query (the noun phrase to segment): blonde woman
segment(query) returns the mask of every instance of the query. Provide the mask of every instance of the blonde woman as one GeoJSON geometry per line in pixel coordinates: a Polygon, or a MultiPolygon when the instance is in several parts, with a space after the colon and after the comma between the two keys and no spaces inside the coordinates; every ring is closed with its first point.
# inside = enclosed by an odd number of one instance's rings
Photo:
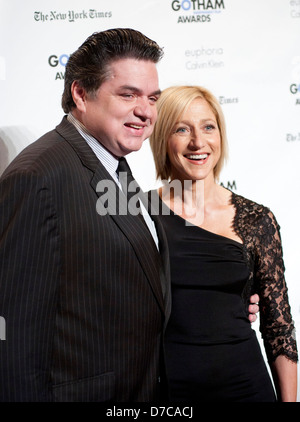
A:
{"type": "Polygon", "coordinates": [[[279,227],[273,214],[269,209],[232,192],[218,184],[218,179],[227,154],[227,143],[224,117],[218,101],[207,89],[195,86],[180,86],[166,89],[158,101],[158,118],[150,142],[155,161],[158,178],[167,181],[158,191],[151,191],[152,204],[159,204],[162,223],[167,235],[170,253],[172,292],[172,310],[166,333],[165,349],[171,401],[257,402],[296,401],[297,351],[285,280],[279,227]],[[250,293],[258,293],[260,298],[260,327],[276,390],[275,392],[254,331],[251,327],[246,311],[250,293]]]}

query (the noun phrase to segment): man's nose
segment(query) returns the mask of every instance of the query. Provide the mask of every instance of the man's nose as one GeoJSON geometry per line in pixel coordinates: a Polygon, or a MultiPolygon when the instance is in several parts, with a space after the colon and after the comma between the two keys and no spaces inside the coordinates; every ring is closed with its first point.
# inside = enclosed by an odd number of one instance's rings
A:
{"type": "Polygon", "coordinates": [[[134,112],[136,116],[137,116],[144,120],[151,119],[153,115],[153,105],[151,105],[148,98],[139,98],[135,106],[134,112]]]}

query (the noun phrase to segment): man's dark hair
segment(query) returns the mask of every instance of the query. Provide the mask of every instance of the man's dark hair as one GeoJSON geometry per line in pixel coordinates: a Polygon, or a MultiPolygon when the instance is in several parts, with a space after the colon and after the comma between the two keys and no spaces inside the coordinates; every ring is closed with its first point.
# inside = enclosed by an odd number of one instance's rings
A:
{"type": "Polygon", "coordinates": [[[138,31],[126,28],[116,28],[92,34],[70,57],[67,63],[66,68],[64,82],[64,90],[62,98],[62,107],[65,113],[70,112],[72,108],[76,107],[71,94],[71,86],[74,81],[78,81],[81,87],[85,89],[87,93],[95,93],[103,82],[109,75],[109,66],[112,61],[124,58],[132,58],[140,60],[148,60],[156,63],[163,57],[163,51],[156,42],[150,39],[138,31]]]}

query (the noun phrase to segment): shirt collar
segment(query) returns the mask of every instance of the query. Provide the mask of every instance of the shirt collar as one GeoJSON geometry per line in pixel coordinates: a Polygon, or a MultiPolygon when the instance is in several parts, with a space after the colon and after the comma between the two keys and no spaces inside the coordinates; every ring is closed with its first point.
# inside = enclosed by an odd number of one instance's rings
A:
{"type": "Polygon", "coordinates": [[[117,168],[119,163],[118,159],[113,156],[99,141],[90,134],[85,126],[70,113],[69,113],[67,117],[68,121],[73,124],[82,137],[83,137],[95,154],[99,160],[104,166],[109,173],[114,179],[114,180],[118,179],[116,173],[117,168]]]}

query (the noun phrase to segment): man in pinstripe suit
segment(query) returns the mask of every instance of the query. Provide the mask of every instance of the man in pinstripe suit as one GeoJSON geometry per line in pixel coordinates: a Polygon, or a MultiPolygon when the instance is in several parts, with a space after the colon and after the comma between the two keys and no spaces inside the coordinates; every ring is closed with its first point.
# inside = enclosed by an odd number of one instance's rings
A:
{"type": "MultiPolygon", "coordinates": [[[[170,310],[170,294],[167,251],[163,232],[158,221],[151,219],[141,203],[145,221],[133,215],[99,214],[95,206],[102,198],[97,188],[99,181],[108,180],[118,189],[117,167],[119,158],[139,149],[152,131],[156,118],[156,101],[160,95],[156,66],[162,55],[162,51],[157,44],[140,33],[129,29],[114,29],[93,34],[70,58],[66,68],[64,93],[62,103],[66,115],[57,127],[23,150],[2,175],[0,187],[0,316],[5,319],[6,337],[0,344],[0,401],[151,401],[159,398],[163,376],[163,358],[162,335],[170,310]]],[[[125,197],[121,192],[116,197],[117,205],[124,205],[125,197]]]]}
{"type": "Polygon", "coordinates": [[[170,314],[170,291],[167,244],[160,223],[154,215],[150,219],[143,194],[139,210],[144,214],[141,218],[130,213],[98,212],[99,208],[106,209],[107,205],[99,185],[104,181],[115,188],[116,209],[127,209],[126,199],[119,187],[117,171],[120,158],[140,148],[144,140],[151,134],[156,118],[156,101],[160,95],[156,66],[162,55],[162,51],[157,44],[140,33],[129,29],[115,29],[94,34],[71,56],[66,68],[64,93],[62,103],[66,115],[57,127],[26,148],[7,168],[0,180],[0,304],[1,329],[0,356],[0,401],[59,401],[151,401],[165,397],[162,335],[170,314]]]}

